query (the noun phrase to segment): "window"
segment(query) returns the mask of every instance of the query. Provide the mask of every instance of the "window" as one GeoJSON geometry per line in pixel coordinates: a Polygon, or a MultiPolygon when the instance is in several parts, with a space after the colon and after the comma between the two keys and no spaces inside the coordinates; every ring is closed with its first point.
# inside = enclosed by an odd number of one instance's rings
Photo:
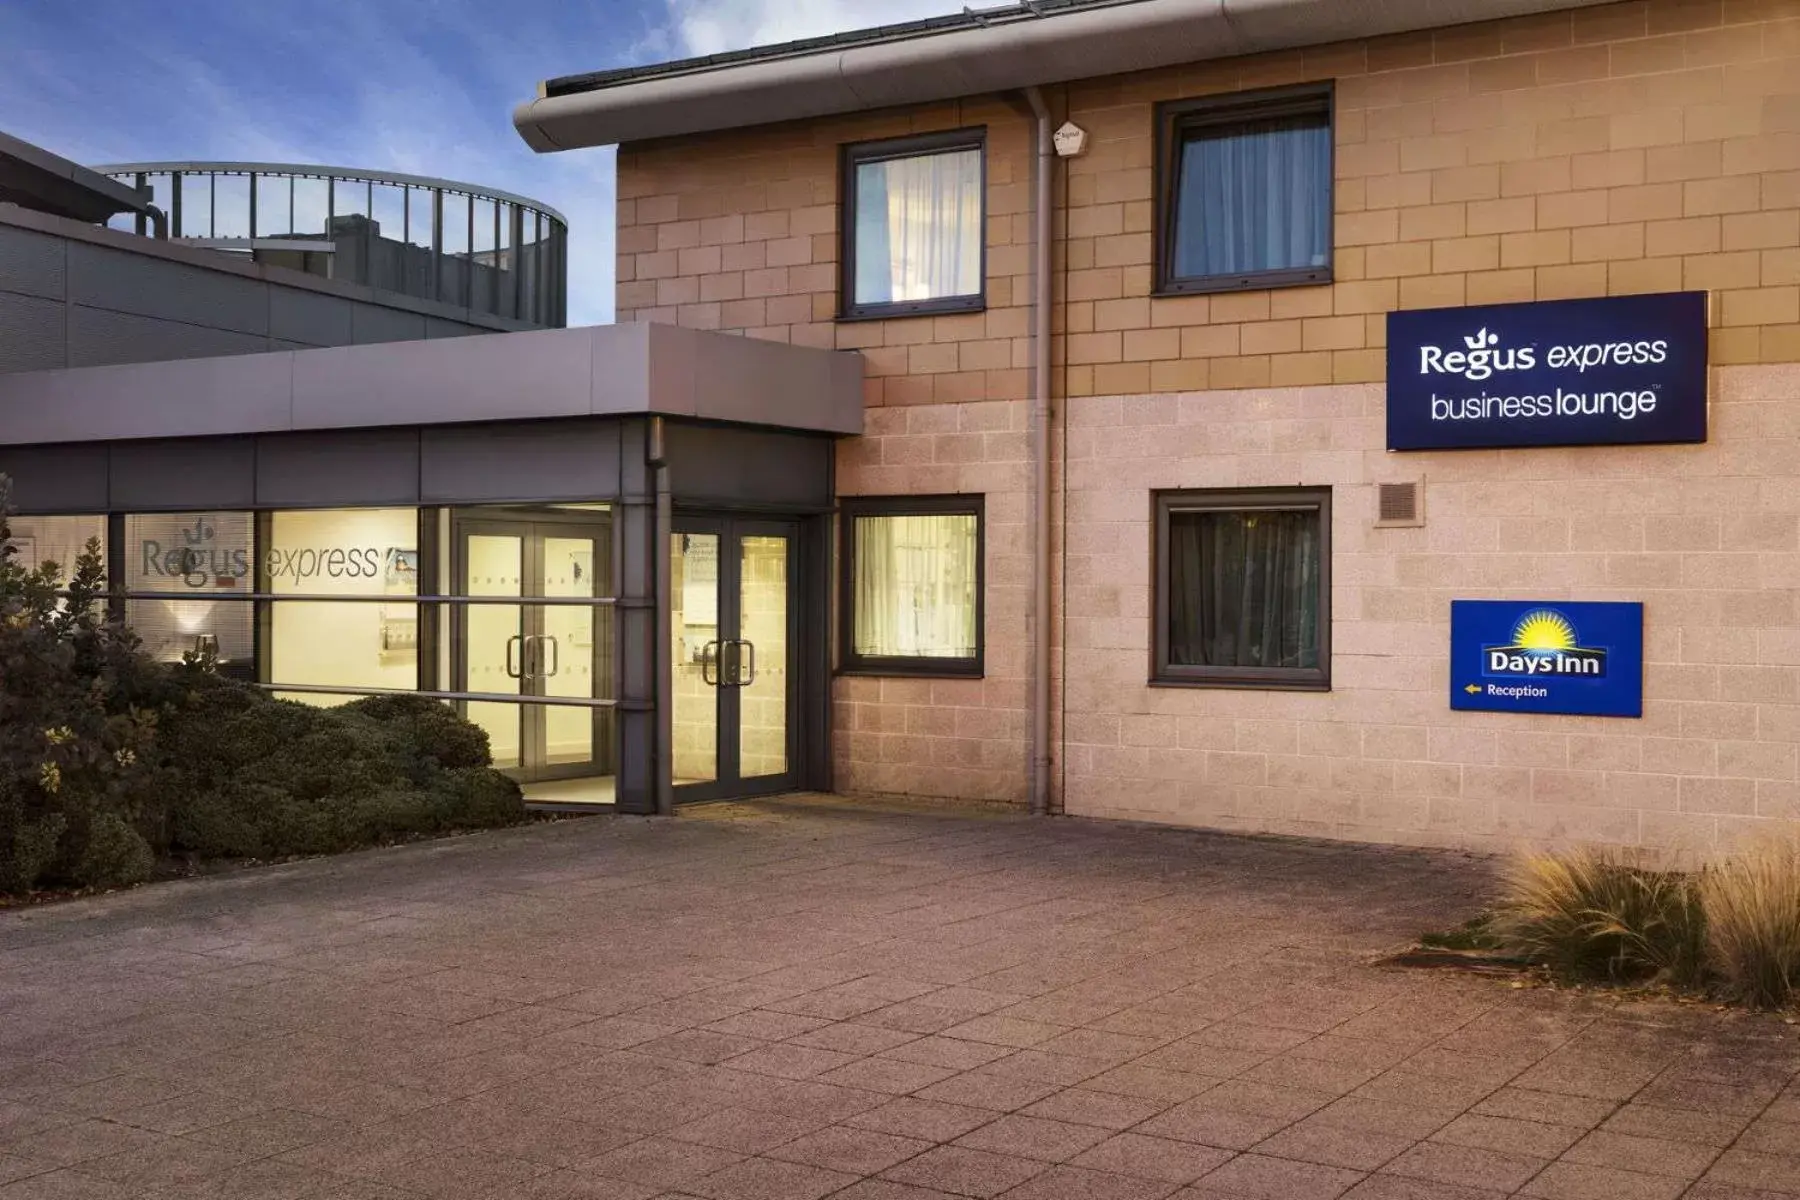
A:
{"type": "Polygon", "coordinates": [[[1329,687],[1330,489],[1156,493],[1156,582],[1153,680],[1158,683],[1266,687],[1324,690],[1329,687]]]}
{"type": "MultiPolygon", "coordinates": [[[[274,594],[382,596],[382,602],[277,601],[267,603],[265,682],[307,686],[339,686],[404,690],[419,687],[420,622],[418,606],[411,600],[419,594],[419,519],[417,509],[283,511],[266,514],[258,549],[263,591],[274,594]]],[[[354,694],[281,693],[285,698],[327,706],[354,700],[354,694]]]]}
{"type": "Polygon", "coordinates": [[[1333,149],[1331,123],[1332,92],[1329,84],[1169,103],[1158,109],[1158,291],[1164,295],[1329,282],[1331,278],[1333,149]]]}
{"type": "Polygon", "coordinates": [[[845,319],[977,310],[984,306],[985,239],[984,138],[981,131],[962,132],[849,146],[844,153],[844,236],[841,312],[845,319]]]}
{"type": "Polygon", "coordinates": [[[982,672],[983,571],[982,498],[953,496],[846,500],[843,507],[842,669],[848,672],[979,676],[982,672]]]}
{"type": "Polygon", "coordinates": [[[253,521],[250,512],[209,512],[127,515],[124,520],[125,585],[128,591],[162,593],[170,598],[129,600],[126,607],[126,617],[152,658],[175,663],[189,653],[214,652],[224,673],[246,678],[254,677],[254,615],[251,602],[216,598],[233,593],[251,594],[254,583],[253,521]]]}

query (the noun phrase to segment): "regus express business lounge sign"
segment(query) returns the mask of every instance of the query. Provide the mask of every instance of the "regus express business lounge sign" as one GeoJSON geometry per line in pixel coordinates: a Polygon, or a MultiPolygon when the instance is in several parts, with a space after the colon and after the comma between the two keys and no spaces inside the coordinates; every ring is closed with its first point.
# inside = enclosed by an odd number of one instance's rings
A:
{"type": "Polygon", "coordinates": [[[1388,314],[1387,428],[1389,450],[1488,448],[1705,442],[1707,435],[1707,332],[1705,292],[1674,293],[1396,312],[1388,314]]]}

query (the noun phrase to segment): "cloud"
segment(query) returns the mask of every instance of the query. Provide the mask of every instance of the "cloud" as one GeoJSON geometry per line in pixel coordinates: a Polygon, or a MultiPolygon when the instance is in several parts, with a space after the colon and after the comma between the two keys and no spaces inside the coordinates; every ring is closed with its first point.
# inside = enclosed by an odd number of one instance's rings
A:
{"type": "Polygon", "coordinates": [[[965,4],[956,0],[665,0],[669,11],[669,26],[676,42],[685,53],[701,55],[920,19],[963,11],[965,4]]]}

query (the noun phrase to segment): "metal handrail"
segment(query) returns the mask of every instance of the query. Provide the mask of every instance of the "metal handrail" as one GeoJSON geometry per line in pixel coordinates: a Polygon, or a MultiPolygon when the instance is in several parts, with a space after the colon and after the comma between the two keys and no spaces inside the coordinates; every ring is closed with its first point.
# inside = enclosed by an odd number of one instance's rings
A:
{"type": "Polygon", "coordinates": [[[272,692],[290,692],[300,694],[373,696],[388,697],[419,697],[428,699],[486,703],[524,704],[593,709],[611,709],[617,707],[617,700],[592,698],[539,696],[511,693],[490,693],[357,687],[314,684],[259,683],[253,686],[272,692]]]}
{"type": "MultiPolygon", "coordinates": [[[[617,597],[550,597],[392,594],[333,594],[246,592],[197,588],[190,591],[178,592],[129,590],[100,592],[95,595],[96,600],[209,601],[225,600],[239,602],[364,603],[468,606],[611,607],[618,605],[617,597]]],[[[66,589],[59,589],[54,594],[65,600],[73,595],[66,589]]]]}

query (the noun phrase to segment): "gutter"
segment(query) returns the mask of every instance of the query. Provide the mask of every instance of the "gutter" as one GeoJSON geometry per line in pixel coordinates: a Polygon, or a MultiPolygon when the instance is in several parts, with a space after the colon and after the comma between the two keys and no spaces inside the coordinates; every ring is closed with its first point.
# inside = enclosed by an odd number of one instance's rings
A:
{"type": "Polygon", "coordinates": [[[1037,10],[1024,5],[970,24],[929,32],[790,45],[719,61],[699,59],[589,84],[564,79],[516,109],[512,119],[523,141],[539,152],[635,142],[988,94],[1282,49],[1585,7],[1610,0],[1129,0],[1120,3],[1037,10]]]}
{"type": "Polygon", "coordinates": [[[1050,722],[1052,647],[1050,632],[1051,606],[1051,424],[1053,183],[1058,159],[1054,146],[1052,116],[1040,89],[1034,86],[1023,92],[1035,118],[1037,173],[1033,216],[1035,228],[1033,250],[1033,380],[1030,416],[1032,543],[1031,559],[1032,597],[1031,603],[1032,671],[1029,808],[1033,816],[1048,815],[1052,763],[1050,722]]]}

